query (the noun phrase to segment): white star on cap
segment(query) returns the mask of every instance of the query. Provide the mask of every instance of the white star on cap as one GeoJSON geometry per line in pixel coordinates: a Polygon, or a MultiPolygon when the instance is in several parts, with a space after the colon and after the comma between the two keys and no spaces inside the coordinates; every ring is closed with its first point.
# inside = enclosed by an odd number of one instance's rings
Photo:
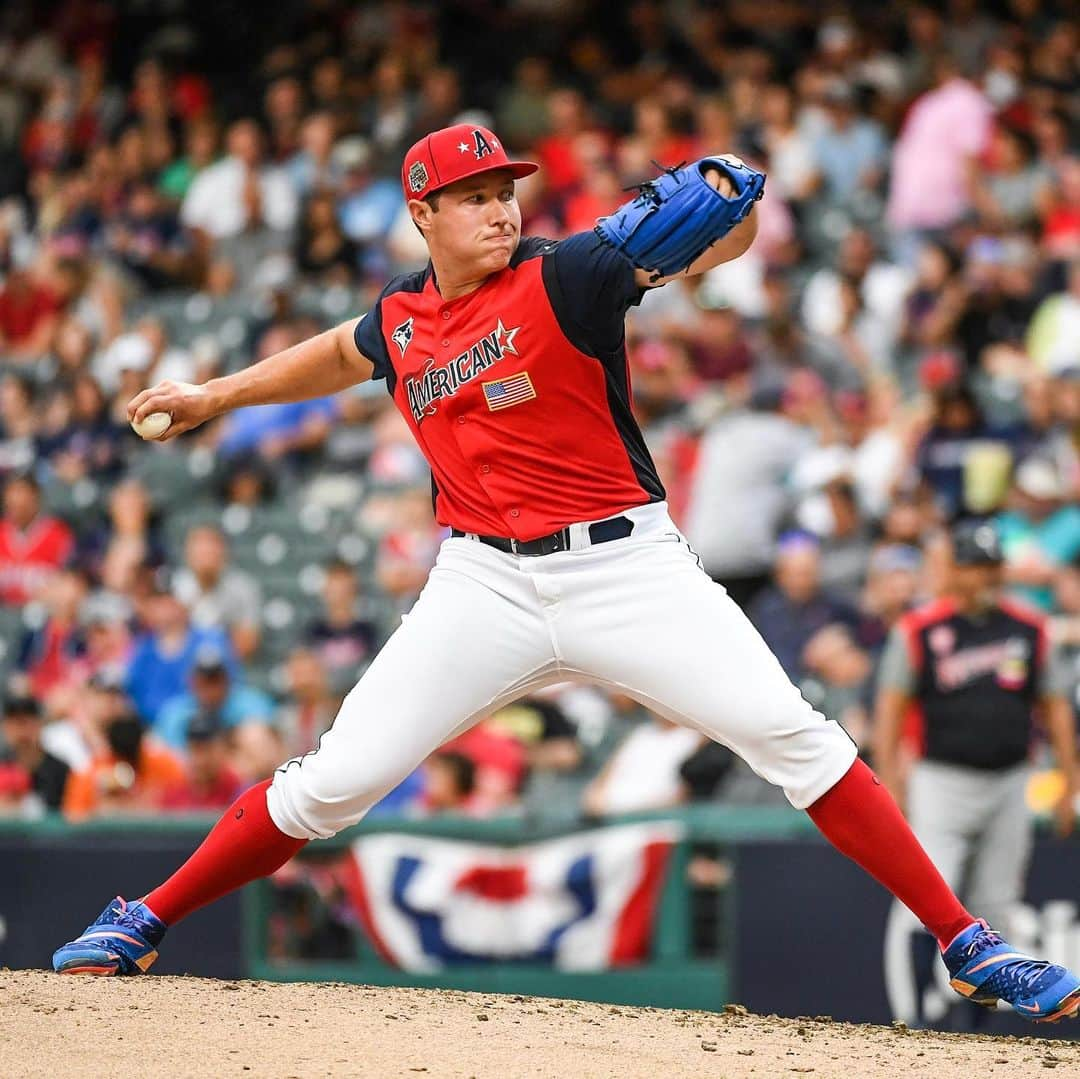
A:
{"type": "Polygon", "coordinates": [[[514,345],[514,339],[516,335],[520,330],[520,326],[507,330],[500,319],[497,323],[497,340],[502,341],[502,347],[504,352],[519,355],[514,345]]]}
{"type": "Polygon", "coordinates": [[[499,143],[497,139],[494,138],[491,140],[491,144],[495,149],[499,149],[500,147],[499,143]]]}
{"type": "Polygon", "coordinates": [[[469,146],[464,142],[458,143],[459,152],[463,153],[468,152],[469,146]]]}

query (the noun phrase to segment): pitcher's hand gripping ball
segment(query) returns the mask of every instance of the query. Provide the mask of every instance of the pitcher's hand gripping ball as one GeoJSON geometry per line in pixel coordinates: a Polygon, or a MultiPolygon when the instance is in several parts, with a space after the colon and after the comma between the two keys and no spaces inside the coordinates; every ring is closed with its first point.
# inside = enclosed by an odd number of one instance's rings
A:
{"type": "Polygon", "coordinates": [[[170,414],[165,412],[155,412],[149,414],[140,421],[132,421],[131,425],[134,431],[142,438],[146,440],[156,439],[166,432],[173,422],[170,414]]]}
{"type": "Polygon", "coordinates": [[[683,272],[706,250],[742,221],[763,193],[765,177],[732,154],[702,159],[682,167],[665,169],[662,175],[641,185],[637,197],[597,223],[595,230],[600,237],[626,255],[635,266],[654,273],[654,280],[683,272]],[[729,178],[734,194],[730,197],[723,195],[708,182],[705,174],[716,169],[729,178]]]}

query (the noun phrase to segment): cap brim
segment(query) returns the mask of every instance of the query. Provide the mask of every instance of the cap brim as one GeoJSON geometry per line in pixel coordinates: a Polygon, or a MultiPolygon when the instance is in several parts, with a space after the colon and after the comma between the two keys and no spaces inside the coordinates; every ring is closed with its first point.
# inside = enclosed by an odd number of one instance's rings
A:
{"type": "Polygon", "coordinates": [[[427,193],[429,195],[461,181],[492,171],[508,170],[516,181],[537,172],[541,166],[537,163],[525,161],[509,161],[503,163],[490,165],[486,164],[481,165],[463,174],[456,176],[453,180],[439,186],[430,188],[427,193]]]}

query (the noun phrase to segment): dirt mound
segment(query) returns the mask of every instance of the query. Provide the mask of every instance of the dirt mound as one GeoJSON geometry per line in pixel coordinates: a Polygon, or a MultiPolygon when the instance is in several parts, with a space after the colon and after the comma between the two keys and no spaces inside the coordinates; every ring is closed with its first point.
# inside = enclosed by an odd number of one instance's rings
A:
{"type": "Polygon", "coordinates": [[[43,972],[0,970],[0,1074],[33,1077],[80,1076],[156,1077],[335,1076],[507,1079],[526,1076],[559,1079],[713,1077],[766,1079],[812,1075],[814,1079],[870,1079],[914,1074],[941,1079],[957,1076],[1045,1077],[1055,1067],[1062,1076],[1080,1075],[1080,1044],[1039,1039],[996,1039],[834,1023],[827,1018],[790,1020],[749,1015],[735,1005],[723,1014],[672,1011],[526,997],[383,988],[331,983],[228,982],[152,975],[135,979],[64,978],[43,972]]]}

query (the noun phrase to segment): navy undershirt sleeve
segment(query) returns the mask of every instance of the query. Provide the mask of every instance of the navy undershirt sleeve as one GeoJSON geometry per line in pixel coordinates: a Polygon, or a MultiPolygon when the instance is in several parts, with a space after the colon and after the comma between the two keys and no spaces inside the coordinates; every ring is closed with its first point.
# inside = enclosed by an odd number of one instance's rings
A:
{"type": "Polygon", "coordinates": [[[372,379],[386,379],[390,368],[390,362],[382,332],[381,319],[381,295],[369,312],[361,317],[354,330],[354,339],[357,349],[375,365],[372,379]]]}
{"type": "Polygon", "coordinates": [[[624,319],[628,308],[639,304],[645,291],[635,282],[635,267],[625,256],[600,239],[593,231],[575,234],[561,241],[549,257],[553,260],[561,295],[558,314],[561,319],[568,319],[601,349],[613,348],[622,339],[624,319]]]}

